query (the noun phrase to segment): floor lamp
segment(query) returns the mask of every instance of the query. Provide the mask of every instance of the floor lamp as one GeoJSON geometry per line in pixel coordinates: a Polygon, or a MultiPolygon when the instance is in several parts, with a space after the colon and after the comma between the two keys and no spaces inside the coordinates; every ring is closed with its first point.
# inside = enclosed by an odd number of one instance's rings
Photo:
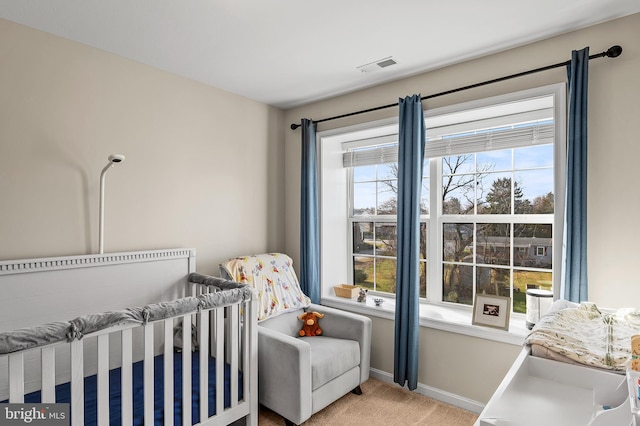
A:
{"type": "Polygon", "coordinates": [[[103,169],[100,176],[100,187],[99,228],[99,253],[102,254],[103,252],[104,238],[103,240],[104,232],[104,200],[105,178],[107,171],[115,165],[125,160],[125,156],[118,154],[113,154],[108,157],[109,162],[103,169]]]}

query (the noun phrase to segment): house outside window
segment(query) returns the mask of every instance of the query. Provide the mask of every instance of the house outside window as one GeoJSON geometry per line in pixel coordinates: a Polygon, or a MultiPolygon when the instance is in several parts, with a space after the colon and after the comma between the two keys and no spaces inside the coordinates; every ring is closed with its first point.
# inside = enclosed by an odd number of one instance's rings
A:
{"type": "MultiPolygon", "coordinates": [[[[564,162],[563,145],[564,115],[558,106],[564,85],[556,85],[487,100],[426,112],[427,137],[425,151],[420,228],[420,297],[426,302],[459,306],[472,305],[475,294],[511,296],[513,313],[525,313],[525,290],[532,287],[556,290],[559,286],[557,239],[561,234],[563,187],[564,162]]],[[[394,295],[397,253],[396,210],[397,178],[397,123],[340,135],[337,139],[344,174],[346,239],[345,262],[348,282],[367,288],[372,292],[390,296],[394,295]]],[[[329,244],[339,252],[335,241],[329,244]]]]}

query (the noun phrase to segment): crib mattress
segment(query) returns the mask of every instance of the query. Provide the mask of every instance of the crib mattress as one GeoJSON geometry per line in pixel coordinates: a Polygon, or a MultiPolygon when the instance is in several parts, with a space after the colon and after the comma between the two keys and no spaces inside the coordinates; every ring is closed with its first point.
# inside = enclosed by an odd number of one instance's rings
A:
{"type": "MultiPolygon", "coordinates": [[[[157,355],[154,360],[154,425],[164,425],[164,380],[163,355],[157,355]]],[[[143,360],[133,364],[132,374],[133,388],[133,411],[134,425],[144,425],[144,417],[143,360]]],[[[121,424],[121,378],[120,367],[109,371],[109,388],[110,392],[109,401],[110,424],[121,424]]],[[[97,425],[97,375],[85,377],[84,386],[84,411],[85,425],[97,425]]],[[[182,352],[174,353],[174,425],[182,424],[182,352]]],[[[200,381],[199,368],[199,354],[196,350],[192,355],[192,425],[200,421],[200,415],[199,408],[200,404],[199,385],[200,381]]],[[[209,417],[216,413],[216,397],[215,393],[216,373],[216,367],[215,358],[210,357],[208,371],[208,397],[209,417]]],[[[70,403],[70,383],[64,383],[56,386],[56,403],[70,403]]],[[[225,408],[230,406],[230,366],[225,363],[224,379],[225,387],[224,404],[225,408]]],[[[36,391],[25,395],[25,403],[37,403],[41,402],[40,391],[36,391]]],[[[238,371],[238,400],[242,399],[242,373],[238,371]]]]}

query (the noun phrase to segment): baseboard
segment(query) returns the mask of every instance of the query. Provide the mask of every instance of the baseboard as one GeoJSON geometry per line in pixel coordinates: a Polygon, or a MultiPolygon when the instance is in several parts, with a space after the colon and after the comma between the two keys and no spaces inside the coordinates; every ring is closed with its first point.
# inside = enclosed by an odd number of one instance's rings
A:
{"type": "MultiPolygon", "coordinates": [[[[475,413],[480,414],[484,408],[484,404],[443,390],[419,383],[415,392],[430,398],[467,410],[475,413]]],[[[394,383],[393,379],[393,375],[387,372],[373,368],[370,368],[370,376],[378,380],[389,383],[394,383]]]]}

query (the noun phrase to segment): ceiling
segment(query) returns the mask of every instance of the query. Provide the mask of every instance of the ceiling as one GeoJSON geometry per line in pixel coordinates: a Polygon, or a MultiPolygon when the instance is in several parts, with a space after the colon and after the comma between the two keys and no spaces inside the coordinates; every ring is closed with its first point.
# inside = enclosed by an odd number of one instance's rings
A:
{"type": "MultiPolygon", "coordinates": [[[[0,0],[0,17],[88,45],[274,106],[286,109],[496,52],[634,13],[640,12],[640,0],[546,0],[524,1],[502,0],[321,0],[0,0]],[[384,69],[374,64],[374,71],[362,72],[357,67],[391,57],[398,63],[384,69]]],[[[605,50],[609,46],[591,46],[605,50]]]]}

